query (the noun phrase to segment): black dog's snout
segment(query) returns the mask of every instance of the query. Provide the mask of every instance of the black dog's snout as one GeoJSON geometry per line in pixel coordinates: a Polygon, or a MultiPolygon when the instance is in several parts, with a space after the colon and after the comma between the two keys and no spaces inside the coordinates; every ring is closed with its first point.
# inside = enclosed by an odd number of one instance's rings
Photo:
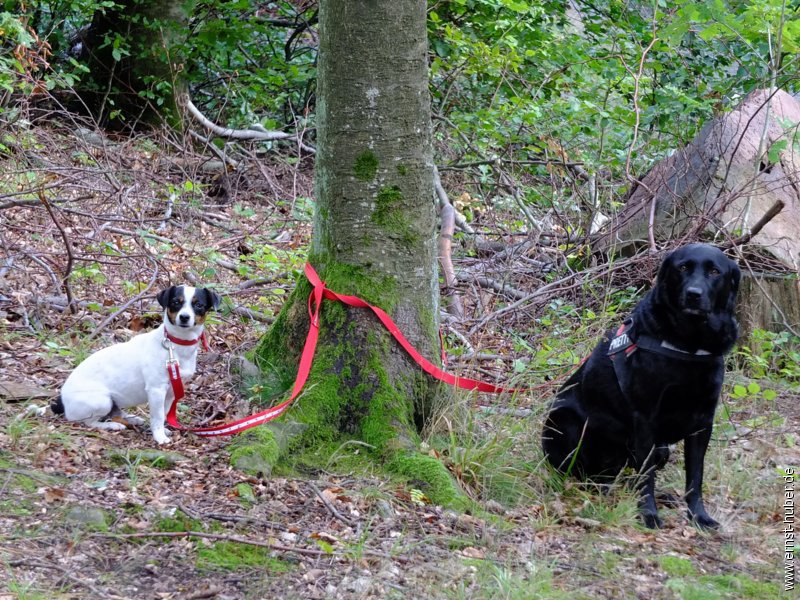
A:
{"type": "Polygon", "coordinates": [[[686,298],[691,301],[698,301],[703,296],[703,292],[700,288],[694,287],[690,287],[686,289],[686,298]]]}

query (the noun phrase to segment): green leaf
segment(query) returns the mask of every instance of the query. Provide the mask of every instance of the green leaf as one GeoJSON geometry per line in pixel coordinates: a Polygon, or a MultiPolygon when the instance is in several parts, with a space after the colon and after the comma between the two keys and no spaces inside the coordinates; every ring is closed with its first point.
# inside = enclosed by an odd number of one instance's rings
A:
{"type": "Polygon", "coordinates": [[[767,153],[767,159],[770,164],[775,164],[779,162],[781,154],[788,144],[788,141],[785,139],[781,139],[772,144],[767,153]]]}
{"type": "Polygon", "coordinates": [[[743,398],[747,396],[747,389],[743,386],[738,384],[734,386],[733,391],[731,395],[732,398],[743,398]]]}
{"type": "Polygon", "coordinates": [[[759,384],[755,382],[750,382],[747,386],[747,391],[750,395],[754,395],[758,394],[761,390],[761,388],[759,384]]]}

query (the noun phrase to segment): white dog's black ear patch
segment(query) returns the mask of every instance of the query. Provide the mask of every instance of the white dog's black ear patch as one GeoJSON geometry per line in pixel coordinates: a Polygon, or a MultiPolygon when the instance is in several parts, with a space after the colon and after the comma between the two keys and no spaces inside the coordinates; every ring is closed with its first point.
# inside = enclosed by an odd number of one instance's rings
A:
{"type": "Polygon", "coordinates": [[[222,299],[220,295],[213,291],[208,289],[201,290],[206,293],[206,299],[208,306],[213,308],[215,310],[219,308],[222,299]]]}
{"type": "Polygon", "coordinates": [[[163,308],[167,307],[174,290],[176,290],[176,286],[172,286],[161,291],[157,296],[157,300],[159,304],[163,308]]]}

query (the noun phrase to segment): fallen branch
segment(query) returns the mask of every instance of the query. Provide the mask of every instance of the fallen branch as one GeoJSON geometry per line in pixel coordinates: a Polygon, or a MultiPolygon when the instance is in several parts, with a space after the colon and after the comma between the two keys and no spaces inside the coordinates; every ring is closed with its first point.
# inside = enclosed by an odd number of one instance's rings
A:
{"type": "Polygon", "coordinates": [[[239,543],[249,545],[266,548],[277,551],[298,553],[302,555],[320,557],[332,556],[332,554],[324,551],[283,545],[278,543],[255,540],[239,536],[218,534],[193,531],[185,531],[173,532],[163,531],[161,532],[149,532],[125,534],[105,533],[96,533],[91,536],[96,537],[110,539],[130,539],[153,538],[163,537],[170,538],[198,538],[239,543]]]}
{"type": "Polygon", "coordinates": [[[527,297],[529,295],[505,283],[502,283],[494,279],[482,276],[475,276],[472,280],[480,286],[486,289],[490,289],[498,293],[509,297],[515,300],[519,300],[527,297]]]}
{"type": "Polygon", "coordinates": [[[243,306],[237,306],[231,309],[232,313],[254,320],[268,324],[275,322],[275,317],[253,310],[243,306]]]}
{"type": "Polygon", "coordinates": [[[351,527],[354,526],[352,519],[342,514],[323,494],[314,483],[309,481],[308,484],[312,490],[332,516],[351,527]]]}
{"type": "MultiPolygon", "coordinates": [[[[294,553],[307,556],[331,558],[347,556],[340,553],[284,545],[278,543],[261,541],[234,535],[227,535],[194,531],[185,531],[173,532],[164,531],[160,532],[150,532],[123,534],[109,533],[93,533],[91,537],[110,539],[120,539],[167,538],[195,538],[231,542],[260,547],[280,552],[294,553]]],[[[362,554],[384,558],[392,558],[387,554],[374,551],[364,550],[362,554]]]]}
{"type": "Polygon", "coordinates": [[[183,103],[191,115],[204,127],[217,136],[238,140],[247,141],[271,141],[293,139],[297,139],[301,148],[306,151],[312,153],[316,153],[316,149],[305,144],[299,139],[300,135],[276,131],[269,131],[258,125],[252,125],[250,129],[244,130],[221,127],[213,122],[202,114],[198,108],[194,105],[188,95],[184,95],[182,98],[183,103]]]}

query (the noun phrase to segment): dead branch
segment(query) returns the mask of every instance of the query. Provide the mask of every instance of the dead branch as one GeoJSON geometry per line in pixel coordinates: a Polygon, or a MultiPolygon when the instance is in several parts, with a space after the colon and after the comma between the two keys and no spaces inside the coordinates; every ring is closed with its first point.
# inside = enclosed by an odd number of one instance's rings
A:
{"type": "Polygon", "coordinates": [[[270,284],[282,279],[286,279],[290,276],[288,272],[284,272],[268,277],[247,280],[239,284],[239,290],[245,290],[264,285],[270,284]]]}
{"type": "MultiPolygon", "coordinates": [[[[438,201],[441,207],[448,205],[452,206],[447,193],[442,184],[438,169],[434,164],[433,170],[434,186],[438,201]]],[[[455,215],[454,216],[456,225],[461,230],[469,234],[475,234],[474,230],[469,224],[464,216],[453,207],[455,215]]]]}
{"type": "Polygon", "coordinates": [[[275,322],[275,317],[253,310],[243,306],[236,306],[231,309],[232,313],[254,320],[268,324],[275,322]]]}
{"type": "Polygon", "coordinates": [[[236,515],[221,513],[202,513],[181,504],[177,507],[192,519],[210,519],[223,522],[246,523],[258,525],[270,529],[274,529],[280,531],[288,531],[289,528],[285,525],[277,522],[258,519],[253,517],[236,515]]]}
{"type": "Polygon", "coordinates": [[[71,273],[74,259],[72,246],[68,237],[64,229],[56,217],[52,208],[46,198],[43,189],[39,188],[38,193],[39,199],[47,211],[60,234],[64,243],[67,256],[67,262],[62,275],[61,284],[67,297],[68,306],[71,313],[76,315],[77,311],[69,282],[69,277],[71,273]]]}
{"type": "Polygon", "coordinates": [[[92,537],[96,537],[108,539],[130,539],[153,538],[163,537],[170,538],[198,538],[232,542],[261,547],[283,552],[290,552],[308,556],[322,557],[331,555],[330,553],[320,550],[301,548],[288,546],[271,542],[266,542],[233,535],[227,535],[193,531],[186,531],[172,532],[165,531],[161,532],[149,532],[125,534],[103,533],[98,533],[92,534],[92,537]]]}
{"type": "Polygon", "coordinates": [[[312,153],[316,153],[315,148],[309,146],[300,141],[298,134],[294,134],[276,131],[269,131],[265,129],[260,125],[254,124],[250,129],[244,130],[220,127],[203,115],[199,109],[194,105],[188,95],[183,95],[182,100],[189,113],[204,127],[217,136],[243,141],[271,141],[293,139],[297,139],[301,148],[306,151],[312,153]]]}
{"type": "Polygon", "coordinates": [[[492,290],[498,293],[512,298],[516,300],[522,299],[528,296],[528,294],[511,286],[504,282],[500,282],[491,278],[483,276],[475,276],[472,280],[481,287],[492,290]]]}
{"type": "Polygon", "coordinates": [[[452,205],[448,204],[443,204],[441,212],[441,227],[438,244],[439,252],[439,260],[442,267],[445,285],[444,294],[451,297],[451,302],[448,308],[452,315],[458,319],[463,319],[464,313],[463,304],[460,295],[456,289],[458,282],[452,260],[452,242],[455,226],[455,210],[452,205]]]}
{"type": "Polygon", "coordinates": [[[307,482],[309,486],[331,515],[335,518],[341,521],[350,527],[354,526],[353,521],[348,517],[344,515],[332,504],[328,498],[327,499],[312,481],[307,482]]]}
{"type": "Polygon", "coordinates": [[[770,208],[754,225],[748,232],[720,246],[723,250],[746,244],[756,235],[760,232],[762,228],[781,212],[785,205],[783,201],[777,200],[770,208]]]}

